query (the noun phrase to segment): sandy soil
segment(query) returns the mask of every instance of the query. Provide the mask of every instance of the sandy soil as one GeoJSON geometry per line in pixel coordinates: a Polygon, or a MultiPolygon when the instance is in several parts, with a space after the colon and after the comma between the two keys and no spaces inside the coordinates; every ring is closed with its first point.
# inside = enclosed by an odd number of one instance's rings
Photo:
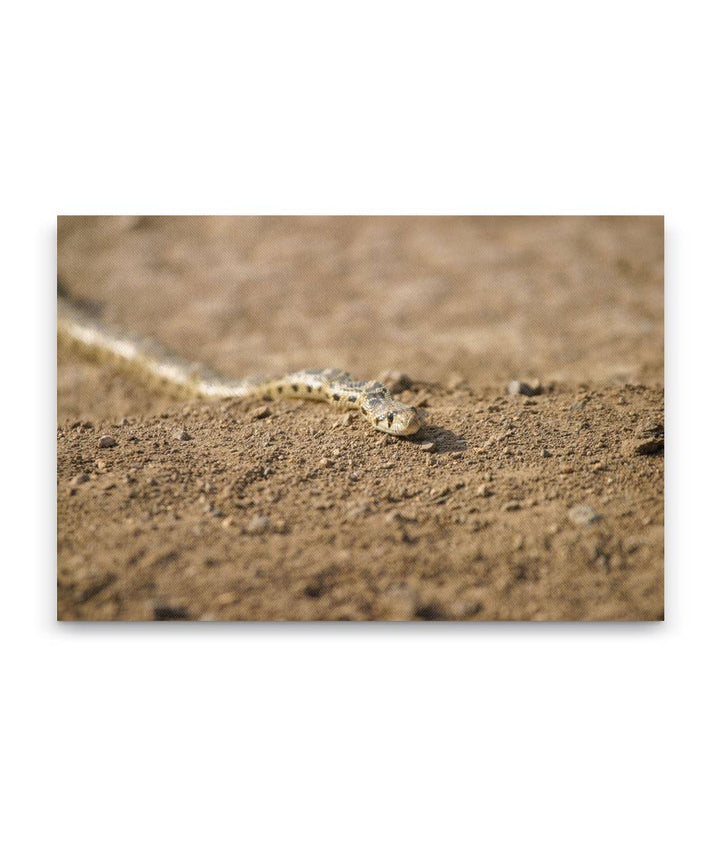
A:
{"type": "Polygon", "coordinates": [[[61,348],[58,356],[58,616],[63,619],[242,619],[657,620],[663,613],[663,222],[658,218],[59,218],[58,271],[63,288],[109,321],[146,335],[232,375],[281,372],[304,366],[337,366],[365,380],[395,369],[411,378],[399,398],[424,404],[429,425],[416,441],[390,438],[321,404],[294,402],[188,402],[61,348]],[[510,395],[506,386],[513,379],[541,382],[540,395],[510,395]],[[98,446],[106,433],[117,441],[111,449],[98,446]]]}

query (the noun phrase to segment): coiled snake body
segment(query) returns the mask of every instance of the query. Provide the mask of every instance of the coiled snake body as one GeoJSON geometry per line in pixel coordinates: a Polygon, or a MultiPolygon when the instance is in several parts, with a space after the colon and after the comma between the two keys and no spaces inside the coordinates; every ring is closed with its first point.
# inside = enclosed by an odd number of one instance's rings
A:
{"type": "Polygon", "coordinates": [[[115,359],[155,380],[166,382],[190,394],[205,398],[241,398],[254,397],[297,398],[324,401],[339,409],[357,409],[376,430],[399,436],[415,434],[423,425],[423,415],[414,407],[393,398],[387,388],[379,381],[357,382],[346,372],[336,369],[303,369],[278,377],[249,377],[236,380],[229,379],[195,363],[186,361],[152,341],[137,338],[113,329],[95,319],[60,296],[58,303],[58,335],[63,339],[103,357],[115,359]]]}

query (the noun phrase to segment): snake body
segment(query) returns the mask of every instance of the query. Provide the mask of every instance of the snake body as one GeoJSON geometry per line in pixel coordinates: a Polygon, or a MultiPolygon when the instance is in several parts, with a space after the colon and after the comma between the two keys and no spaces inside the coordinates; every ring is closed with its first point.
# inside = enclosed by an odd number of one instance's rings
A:
{"type": "Polygon", "coordinates": [[[196,363],[189,362],[170,352],[154,341],[135,337],[104,324],[60,296],[58,302],[58,334],[60,338],[100,357],[113,359],[146,375],[149,379],[168,383],[188,394],[204,398],[244,398],[263,397],[305,399],[325,402],[338,409],[357,409],[375,429],[392,435],[405,436],[416,433],[423,426],[423,417],[416,408],[393,398],[387,387],[377,381],[357,382],[347,373],[338,369],[303,369],[280,376],[255,376],[232,380],[196,363]]]}

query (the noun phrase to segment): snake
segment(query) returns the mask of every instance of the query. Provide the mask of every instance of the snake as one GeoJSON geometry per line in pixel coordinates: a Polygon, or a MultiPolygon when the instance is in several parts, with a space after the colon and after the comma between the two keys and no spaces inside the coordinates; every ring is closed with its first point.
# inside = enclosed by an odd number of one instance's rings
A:
{"type": "Polygon", "coordinates": [[[238,379],[228,378],[199,363],[187,361],[152,339],[135,336],[102,322],[77,304],[60,295],[58,299],[58,338],[67,344],[77,347],[101,360],[111,360],[140,373],[147,379],[167,384],[191,396],[210,399],[240,399],[251,398],[302,399],[325,402],[339,410],[357,410],[374,429],[394,436],[409,436],[417,433],[424,425],[424,415],[415,407],[393,398],[387,387],[378,380],[364,382],[354,380],[351,375],[340,369],[301,369],[279,376],[250,376],[238,379]]]}

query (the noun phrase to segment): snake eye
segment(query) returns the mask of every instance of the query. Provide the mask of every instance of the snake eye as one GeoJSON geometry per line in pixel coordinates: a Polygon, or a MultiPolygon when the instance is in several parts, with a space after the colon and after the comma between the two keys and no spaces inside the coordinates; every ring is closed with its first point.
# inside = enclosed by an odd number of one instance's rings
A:
{"type": "Polygon", "coordinates": [[[388,426],[392,425],[394,419],[394,415],[393,413],[389,413],[387,417],[387,422],[388,426]]]}

